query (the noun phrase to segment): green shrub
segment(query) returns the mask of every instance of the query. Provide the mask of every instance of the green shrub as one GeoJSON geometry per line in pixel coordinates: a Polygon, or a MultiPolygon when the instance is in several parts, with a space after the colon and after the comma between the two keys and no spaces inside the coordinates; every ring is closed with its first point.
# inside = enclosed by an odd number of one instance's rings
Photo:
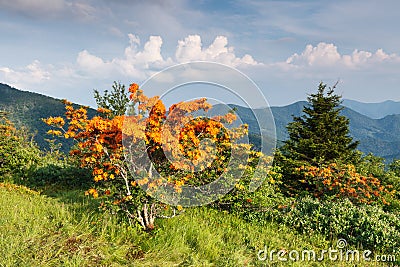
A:
{"type": "Polygon", "coordinates": [[[347,240],[349,244],[373,250],[379,250],[390,253],[393,251],[400,252],[400,213],[389,213],[384,211],[382,207],[366,205],[356,206],[346,199],[339,202],[327,201],[322,202],[318,200],[307,197],[297,201],[292,205],[284,207],[279,215],[276,219],[281,222],[296,229],[300,232],[309,234],[315,232],[320,233],[330,238],[343,238],[347,240]]]}
{"type": "Polygon", "coordinates": [[[32,169],[36,165],[40,158],[40,151],[30,139],[30,136],[23,130],[17,130],[14,126],[11,121],[8,120],[5,113],[0,112],[0,177],[3,179],[15,179],[15,177],[24,179],[31,168],[32,169]]]}
{"type": "Polygon", "coordinates": [[[59,146],[51,143],[52,150],[48,152],[41,151],[33,141],[32,136],[24,129],[16,129],[10,120],[8,120],[5,113],[0,113],[0,180],[14,181],[15,183],[24,184],[31,187],[38,187],[54,185],[72,188],[87,186],[91,179],[90,172],[79,167],[79,165],[68,157],[59,151],[59,146]]]}
{"type": "Polygon", "coordinates": [[[26,184],[33,187],[56,186],[64,188],[75,189],[75,188],[86,189],[92,182],[92,177],[89,171],[82,168],[72,162],[65,160],[59,160],[57,161],[44,158],[42,162],[33,169],[30,172],[27,178],[26,184]]]}
{"type": "Polygon", "coordinates": [[[280,192],[278,186],[281,182],[281,169],[277,166],[269,168],[262,168],[258,169],[256,174],[254,171],[256,165],[252,164],[251,159],[259,160],[256,158],[250,157],[250,162],[239,181],[236,183],[234,188],[220,199],[210,204],[210,206],[221,210],[226,210],[234,213],[245,214],[249,217],[251,212],[259,212],[271,209],[271,208],[276,206],[278,202],[282,202],[284,197],[280,192]],[[263,181],[260,187],[253,191],[250,190],[251,183],[255,181],[263,181]]]}

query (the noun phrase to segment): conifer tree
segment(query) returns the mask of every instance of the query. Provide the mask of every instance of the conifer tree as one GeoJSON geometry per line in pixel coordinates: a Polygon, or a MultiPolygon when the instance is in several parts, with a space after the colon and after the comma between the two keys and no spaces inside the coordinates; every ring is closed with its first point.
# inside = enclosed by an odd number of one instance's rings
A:
{"type": "Polygon", "coordinates": [[[288,129],[289,137],[282,148],[283,155],[286,157],[296,161],[304,161],[312,165],[318,165],[324,163],[331,163],[339,160],[342,161],[352,160],[355,155],[355,151],[359,142],[354,142],[352,138],[349,134],[349,120],[345,116],[339,115],[342,109],[341,105],[341,96],[334,93],[335,86],[327,89],[327,85],[320,82],[317,93],[311,94],[308,98],[308,105],[303,108],[303,115],[298,117],[294,117],[294,121],[288,124],[287,129],[288,129]]]}

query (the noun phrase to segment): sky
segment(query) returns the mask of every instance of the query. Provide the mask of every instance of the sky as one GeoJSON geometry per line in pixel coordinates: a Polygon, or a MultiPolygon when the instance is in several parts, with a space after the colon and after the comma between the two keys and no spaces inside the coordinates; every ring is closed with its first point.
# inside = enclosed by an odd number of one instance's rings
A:
{"type": "MultiPolygon", "coordinates": [[[[335,1],[315,0],[245,0],[212,1],[208,0],[51,0],[0,0],[0,81],[19,89],[36,92],[94,107],[93,88],[102,91],[110,88],[115,80],[127,85],[134,82],[141,85],[158,72],[177,64],[196,61],[207,61],[220,63],[238,70],[249,77],[259,88],[270,105],[279,106],[306,99],[307,95],[316,91],[318,84],[322,82],[332,85],[339,81],[336,91],[345,98],[368,102],[378,102],[389,100],[400,101],[400,15],[400,1],[396,0],[339,0],[335,1]]],[[[244,98],[254,97],[251,91],[244,98]]]]}

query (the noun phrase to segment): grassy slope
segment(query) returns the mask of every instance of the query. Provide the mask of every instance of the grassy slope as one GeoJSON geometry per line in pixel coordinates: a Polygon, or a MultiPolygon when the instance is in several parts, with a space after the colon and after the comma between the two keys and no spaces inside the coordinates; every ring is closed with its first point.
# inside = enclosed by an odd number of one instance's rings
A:
{"type": "MultiPolygon", "coordinates": [[[[236,216],[205,208],[188,209],[182,214],[172,219],[158,221],[158,229],[151,233],[145,233],[124,223],[118,223],[116,219],[105,214],[97,213],[96,209],[97,203],[82,196],[81,192],[75,191],[56,193],[51,197],[40,195],[23,187],[0,183],[0,256],[0,266],[270,266],[257,260],[257,251],[265,246],[270,249],[314,249],[318,251],[330,246],[329,242],[320,236],[301,236],[286,228],[271,222],[263,226],[252,224],[244,221],[236,216]]],[[[297,262],[291,266],[346,266],[343,262],[333,263],[297,262]]],[[[273,266],[288,266],[288,263],[279,265],[277,261],[273,266]]]]}

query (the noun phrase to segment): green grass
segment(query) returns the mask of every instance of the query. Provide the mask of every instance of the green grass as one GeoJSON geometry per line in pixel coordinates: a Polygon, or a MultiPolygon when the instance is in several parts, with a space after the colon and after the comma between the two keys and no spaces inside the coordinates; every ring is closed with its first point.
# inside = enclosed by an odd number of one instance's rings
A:
{"type": "MultiPolygon", "coordinates": [[[[272,222],[261,225],[249,223],[237,216],[207,208],[186,209],[184,213],[171,219],[161,219],[157,221],[157,228],[151,233],[144,232],[107,214],[98,212],[96,208],[97,204],[94,200],[84,197],[82,191],[54,191],[53,194],[42,195],[23,187],[5,183],[0,185],[0,266],[353,266],[351,263],[347,265],[342,262],[301,262],[289,263],[258,261],[257,252],[261,249],[314,249],[318,251],[334,246],[320,235],[303,236],[286,227],[278,225],[272,222]]],[[[363,263],[358,266],[376,266],[372,263],[368,265],[363,263]]]]}

